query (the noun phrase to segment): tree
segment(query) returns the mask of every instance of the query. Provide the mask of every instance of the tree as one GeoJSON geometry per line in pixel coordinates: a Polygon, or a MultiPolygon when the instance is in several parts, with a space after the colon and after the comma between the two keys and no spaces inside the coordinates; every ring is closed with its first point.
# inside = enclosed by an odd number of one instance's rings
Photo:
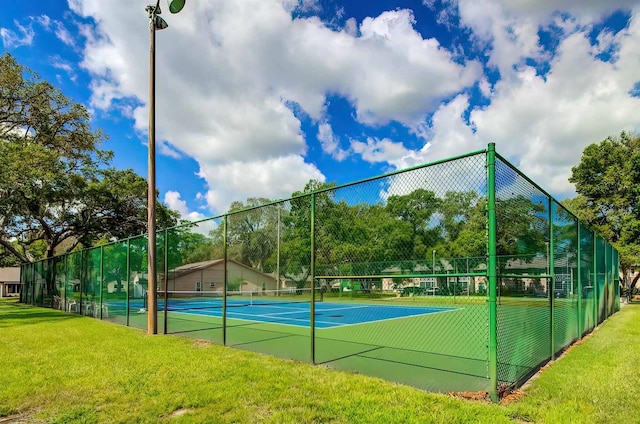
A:
{"type": "Polygon", "coordinates": [[[271,199],[263,198],[247,198],[246,205],[242,202],[236,201],[231,204],[230,211],[227,222],[227,231],[228,257],[252,267],[261,272],[273,272],[272,263],[267,264],[267,260],[276,252],[277,244],[278,206],[260,206],[271,203],[271,199]]]}
{"type": "Polygon", "coordinates": [[[441,199],[437,198],[434,192],[423,189],[417,189],[410,193],[405,195],[396,195],[390,196],[387,200],[386,209],[393,217],[399,221],[409,223],[413,231],[413,247],[410,253],[412,259],[425,259],[428,255],[429,247],[435,246],[440,238],[441,229],[430,224],[432,217],[437,211],[440,206],[441,199]]]}
{"type": "Polygon", "coordinates": [[[440,223],[441,235],[441,242],[436,248],[439,255],[455,258],[484,258],[486,254],[486,198],[480,197],[476,191],[461,192],[451,191],[446,193],[439,206],[439,211],[442,216],[440,223]]]}
{"type": "MultiPolygon", "coordinates": [[[[316,180],[310,180],[305,186],[302,192],[297,191],[292,194],[288,210],[281,217],[282,233],[280,251],[281,256],[280,260],[281,274],[293,282],[297,288],[302,288],[307,285],[311,269],[311,197],[310,193],[335,187],[335,183],[323,183],[316,180]]],[[[330,189],[314,195],[315,208],[319,211],[327,211],[333,203],[333,193],[330,189]]],[[[316,231],[320,233],[317,238],[327,233],[321,229],[322,223],[316,231]]]]}
{"type": "MultiPolygon", "coordinates": [[[[215,235],[210,237],[198,232],[199,228],[198,223],[183,223],[183,224],[168,231],[168,266],[169,270],[187,264],[212,260],[217,259],[221,259],[223,250],[222,239],[217,241],[215,235]]],[[[221,227],[217,227],[213,232],[220,231],[221,227]]]]}
{"type": "Polygon", "coordinates": [[[515,258],[531,262],[534,256],[546,251],[545,244],[547,240],[546,236],[549,230],[548,212],[543,202],[536,202],[522,195],[518,195],[508,198],[498,199],[496,203],[496,216],[497,224],[496,245],[497,255],[506,259],[515,258]]]}
{"type": "MultiPolygon", "coordinates": [[[[17,63],[13,57],[7,54],[0,58],[0,177],[0,252],[4,262],[28,262],[70,251],[79,246],[89,247],[101,239],[114,239],[144,232],[146,225],[146,181],[131,170],[115,170],[109,166],[113,153],[100,149],[105,137],[100,131],[93,131],[90,126],[90,115],[84,106],[73,102],[49,83],[39,80],[36,74],[17,63]]],[[[178,215],[159,203],[157,207],[159,226],[175,224],[178,215]]]]}
{"type": "Polygon", "coordinates": [[[584,149],[579,165],[572,168],[572,174],[569,181],[575,184],[578,197],[564,202],[566,206],[576,213],[578,217],[592,227],[618,249],[620,256],[620,262],[629,296],[638,282],[638,276],[631,282],[629,278],[630,267],[640,263],[640,137],[623,131],[619,137],[609,137],[597,144],[591,144],[584,149]]]}

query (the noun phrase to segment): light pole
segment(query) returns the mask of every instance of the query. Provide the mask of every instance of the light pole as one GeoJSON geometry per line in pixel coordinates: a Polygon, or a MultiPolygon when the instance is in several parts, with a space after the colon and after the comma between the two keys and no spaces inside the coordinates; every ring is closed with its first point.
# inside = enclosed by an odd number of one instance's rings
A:
{"type": "MultiPolygon", "coordinates": [[[[147,222],[148,236],[148,260],[147,303],[148,325],[148,334],[157,334],[157,318],[156,255],[156,227],[155,204],[156,193],[155,145],[155,31],[167,28],[168,24],[159,16],[161,12],[158,0],[155,5],[147,5],[145,9],[149,18],[150,45],[149,66],[149,117],[148,140],[148,192],[147,196],[148,218],[147,222]]],[[[185,0],[167,0],[170,12],[177,13],[181,11],[185,4],[185,0]]]]}
{"type": "Polygon", "coordinates": [[[435,258],[436,252],[435,248],[432,252],[432,272],[435,273],[435,258]]]}

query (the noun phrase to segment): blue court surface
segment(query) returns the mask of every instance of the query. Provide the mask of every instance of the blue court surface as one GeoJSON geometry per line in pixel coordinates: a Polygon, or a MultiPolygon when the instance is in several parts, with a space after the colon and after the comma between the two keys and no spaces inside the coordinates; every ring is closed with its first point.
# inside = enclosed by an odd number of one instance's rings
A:
{"type": "MultiPolygon", "coordinates": [[[[454,311],[460,308],[441,308],[385,305],[330,303],[320,302],[315,304],[315,327],[320,329],[331,328],[390,320],[454,311]]],[[[306,327],[310,327],[310,304],[281,304],[279,305],[256,305],[237,307],[233,306],[227,307],[227,318],[306,327]]],[[[170,312],[174,314],[181,314],[205,316],[222,317],[222,308],[213,308],[211,309],[187,309],[170,312]]],[[[162,312],[162,305],[158,305],[158,310],[162,312]]]]}

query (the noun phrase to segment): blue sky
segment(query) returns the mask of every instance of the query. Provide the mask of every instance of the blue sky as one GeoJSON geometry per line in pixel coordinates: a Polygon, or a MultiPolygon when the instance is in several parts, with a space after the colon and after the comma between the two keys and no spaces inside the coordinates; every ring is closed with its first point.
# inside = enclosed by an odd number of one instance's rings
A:
{"type": "MultiPolygon", "coordinates": [[[[511,0],[340,1],[336,0],[189,0],[181,13],[172,16],[160,0],[169,28],[157,33],[157,185],[162,200],[188,218],[195,219],[224,212],[232,201],[250,197],[285,198],[311,179],[343,183],[479,149],[495,141],[497,150],[559,199],[574,195],[574,188],[567,180],[584,147],[623,130],[640,131],[640,2],[627,0],[542,0],[534,2],[511,0]]],[[[148,24],[144,0],[5,0],[0,22],[1,48],[91,110],[94,128],[100,128],[110,137],[104,146],[115,153],[113,165],[147,176],[148,24]]]]}

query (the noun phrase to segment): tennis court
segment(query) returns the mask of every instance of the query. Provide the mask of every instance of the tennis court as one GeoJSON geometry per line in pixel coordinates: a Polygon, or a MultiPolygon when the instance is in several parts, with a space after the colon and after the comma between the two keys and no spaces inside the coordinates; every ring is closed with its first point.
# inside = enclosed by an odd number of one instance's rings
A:
{"type": "MultiPolygon", "coordinates": [[[[399,319],[453,311],[457,308],[392,305],[368,304],[357,303],[353,304],[323,302],[316,301],[315,308],[315,328],[322,329],[399,319]]],[[[255,296],[246,296],[242,299],[238,299],[234,296],[228,297],[226,315],[228,319],[234,319],[303,327],[310,327],[310,302],[278,298],[266,299],[259,294],[255,296]]],[[[197,299],[174,299],[168,302],[167,309],[173,314],[185,314],[189,316],[197,316],[223,318],[223,299],[201,297],[197,299]]],[[[134,308],[144,308],[143,302],[135,301],[129,305],[134,308]]],[[[158,310],[164,310],[164,300],[158,300],[158,310]]],[[[186,316],[182,319],[191,319],[186,316]]],[[[121,305],[112,305],[116,307],[121,305]]]]}
{"type": "MultiPolygon", "coordinates": [[[[182,336],[290,359],[321,364],[332,368],[359,372],[416,386],[429,390],[442,391],[482,390],[487,385],[486,344],[487,336],[485,332],[468,333],[467,328],[486,320],[487,309],[483,298],[437,298],[429,297],[365,299],[327,295],[315,301],[315,329],[310,328],[311,301],[303,289],[302,294],[276,297],[264,296],[259,293],[227,296],[226,320],[223,316],[222,299],[215,297],[195,299],[191,297],[169,299],[165,321],[163,297],[158,300],[158,315],[159,331],[182,336]]],[[[145,327],[146,313],[133,313],[143,306],[142,299],[130,299],[130,325],[145,327]]]]}
{"type": "Polygon", "coordinates": [[[516,387],[541,366],[619,309],[618,252],[499,154],[491,143],[486,149],[338,187],[326,187],[234,211],[198,222],[158,231],[156,235],[156,289],[149,290],[149,239],[144,234],[22,266],[21,280],[25,286],[21,301],[115,322],[149,331],[176,335],[375,376],[434,391],[488,391],[494,401],[502,389],[516,387]],[[157,293],[157,316],[149,317],[144,297],[146,292],[157,293]]]}

